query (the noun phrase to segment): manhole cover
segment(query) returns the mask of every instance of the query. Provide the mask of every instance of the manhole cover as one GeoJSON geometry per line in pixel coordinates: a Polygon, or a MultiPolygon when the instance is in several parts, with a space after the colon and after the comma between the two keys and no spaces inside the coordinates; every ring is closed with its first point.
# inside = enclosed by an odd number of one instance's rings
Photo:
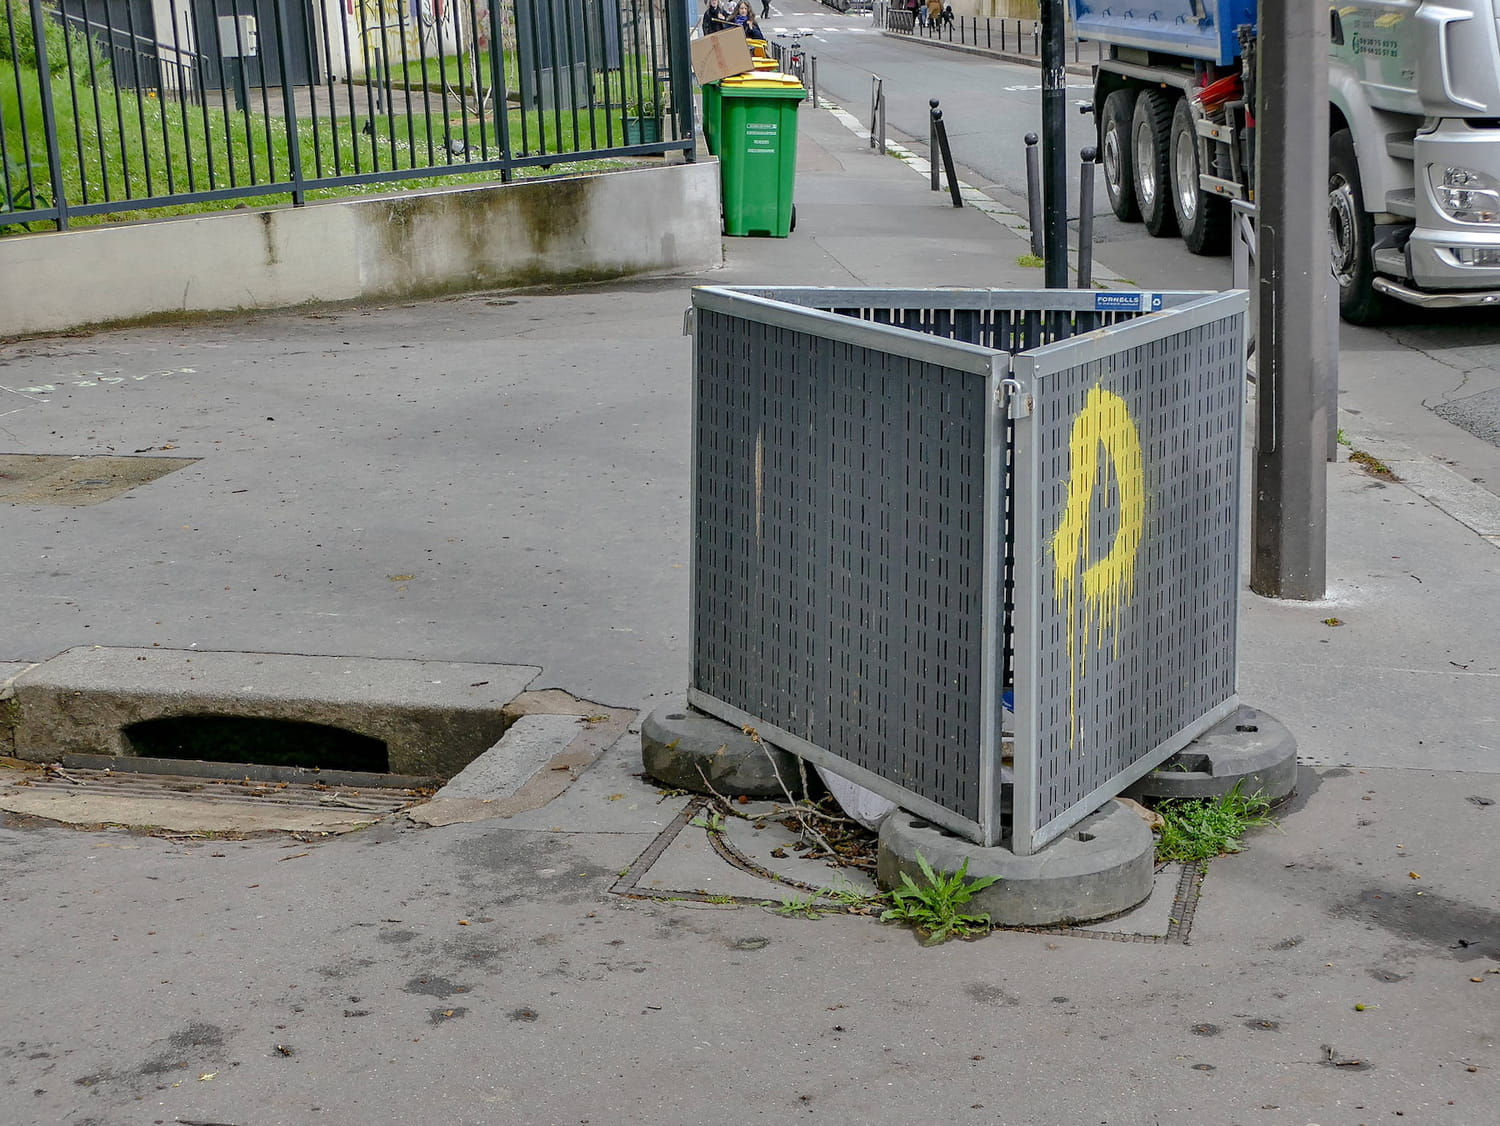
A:
{"type": "Polygon", "coordinates": [[[105,455],[91,456],[0,454],[0,502],[24,505],[86,506],[102,502],[196,462],[197,458],[146,457],[105,455]]]}

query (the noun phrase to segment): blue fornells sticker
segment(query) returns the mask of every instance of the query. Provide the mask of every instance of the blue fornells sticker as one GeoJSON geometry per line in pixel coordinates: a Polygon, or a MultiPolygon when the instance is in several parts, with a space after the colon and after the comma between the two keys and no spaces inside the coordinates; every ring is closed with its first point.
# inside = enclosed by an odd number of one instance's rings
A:
{"type": "Polygon", "coordinates": [[[1160,311],[1164,305],[1161,293],[1124,292],[1097,292],[1095,296],[1095,311],[1120,311],[1139,312],[1148,311],[1153,312],[1160,311]]]}

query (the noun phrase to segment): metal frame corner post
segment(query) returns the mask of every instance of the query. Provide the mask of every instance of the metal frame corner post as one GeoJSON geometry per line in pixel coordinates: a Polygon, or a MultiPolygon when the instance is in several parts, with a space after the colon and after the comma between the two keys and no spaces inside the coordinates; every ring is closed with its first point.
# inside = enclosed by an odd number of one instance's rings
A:
{"type": "Polygon", "coordinates": [[[1037,669],[1041,551],[1039,492],[1035,485],[1039,462],[1034,430],[1022,406],[1034,396],[1036,384],[1036,361],[1023,353],[1012,357],[1010,365],[1012,390],[1007,399],[1007,416],[1015,419],[1010,460],[1012,471],[1010,487],[1017,490],[1013,503],[1013,525],[1008,531],[1012,539],[1014,558],[1014,614],[1012,631],[1014,739],[1011,850],[1017,855],[1028,855],[1036,851],[1034,843],[1038,827],[1038,755],[1040,703],[1037,669]]]}
{"type": "Polygon", "coordinates": [[[1011,378],[1011,355],[1001,354],[993,357],[990,375],[990,405],[986,423],[984,568],[981,644],[981,695],[980,822],[981,844],[989,848],[1001,844],[1002,832],[1003,683],[1001,674],[1005,664],[1003,648],[1008,640],[1004,624],[1006,542],[1011,532],[1006,526],[1006,491],[1014,486],[1006,471],[1008,449],[1007,422],[1014,382],[1011,378]]]}

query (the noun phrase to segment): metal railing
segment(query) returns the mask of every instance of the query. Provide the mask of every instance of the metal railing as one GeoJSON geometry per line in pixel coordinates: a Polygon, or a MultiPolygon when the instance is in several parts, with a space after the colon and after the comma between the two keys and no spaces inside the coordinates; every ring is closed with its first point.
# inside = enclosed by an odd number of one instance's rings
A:
{"type": "MultiPolygon", "coordinates": [[[[892,32],[1031,58],[1040,58],[1041,29],[1039,21],[1031,19],[966,16],[949,15],[935,21],[928,18],[925,8],[914,9],[882,0],[872,7],[872,21],[876,27],[892,32]]],[[[1071,39],[1071,62],[1097,61],[1104,57],[1103,44],[1071,39]]]]}
{"type": "Polygon", "coordinates": [[[108,214],[199,210],[224,199],[301,204],[311,197],[357,191],[369,185],[502,180],[583,160],[680,152],[695,158],[685,8],[668,0],[351,0],[327,7],[308,0],[258,0],[252,17],[237,0],[163,0],[145,8],[125,0],[0,0],[0,233],[98,220],[108,214]]]}

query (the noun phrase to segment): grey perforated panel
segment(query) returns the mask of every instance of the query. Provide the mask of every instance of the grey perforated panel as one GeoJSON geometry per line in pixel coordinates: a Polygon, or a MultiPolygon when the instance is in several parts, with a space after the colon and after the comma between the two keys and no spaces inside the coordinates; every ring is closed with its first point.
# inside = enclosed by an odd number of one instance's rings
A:
{"type": "Polygon", "coordinates": [[[694,498],[695,555],[692,687],[958,815],[966,823],[980,820],[982,730],[981,666],[984,652],[985,460],[993,381],[987,376],[700,308],[697,321],[694,498]]]}
{"type": "Polygon", "coordinates": [[[1215,720],[1236,692],[1239,476],[1243,390],[1243,316],[1234,315],[1116,350],[1082,341],[1063,346],[1038,365],[1034,382],[1035,414],[1020,424],[1036,457],[1038,539],[1025,554],[1036,562],[1035,702],[1034,794],[1022,827],[1031,827],[1036,845],[1052,838],[1215,720]],[[1138,441],[1139,471],[1130,468],[1138,441]]]}

